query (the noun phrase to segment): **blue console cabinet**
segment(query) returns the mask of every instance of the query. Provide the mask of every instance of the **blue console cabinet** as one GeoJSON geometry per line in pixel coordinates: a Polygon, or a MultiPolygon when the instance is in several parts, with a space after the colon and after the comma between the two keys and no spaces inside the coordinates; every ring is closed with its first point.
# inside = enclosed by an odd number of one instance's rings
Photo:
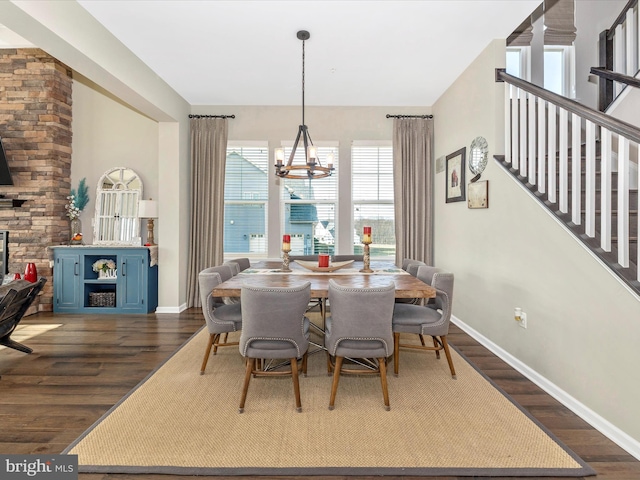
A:
{"type": "Polygon", "coordinates": [[[53,311],[63,313],[103,313],[126,314],[152,313],[156,310],[158,303],[158,265],[150,266],[150,253],[147,247],[134,247],[57,246],[52,248],[54,253],[53,278],[53,311]],[[98,273],[93,271],[92,265],[99,259],[113,260],[117,268],[117,278],[99,279],[98,273]],[[96,302],[96,298],[108,298],[107,302],[96,302]]]}

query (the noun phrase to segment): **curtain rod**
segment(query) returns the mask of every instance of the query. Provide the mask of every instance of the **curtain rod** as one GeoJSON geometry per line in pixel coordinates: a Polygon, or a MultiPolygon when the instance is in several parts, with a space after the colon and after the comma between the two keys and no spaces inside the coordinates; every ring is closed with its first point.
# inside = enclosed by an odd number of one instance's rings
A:
{"type": "Polygon", "coordinates": [[[386,118],[413,118],[432,119],[434,115],[394,115],[388,114],[387,113],[386,118]]]}
{"type": "Polygon", "coordinates": [[[229,118],[234,119],[236,115],[195,115],[189,114],[188,118],[222,118],[224,119],[229,118]]]}

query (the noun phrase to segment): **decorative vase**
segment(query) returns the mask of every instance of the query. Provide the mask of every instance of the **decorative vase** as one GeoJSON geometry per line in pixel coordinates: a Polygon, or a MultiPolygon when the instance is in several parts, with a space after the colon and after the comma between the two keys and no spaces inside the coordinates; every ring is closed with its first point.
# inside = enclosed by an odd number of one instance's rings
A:
{"type": "Polygon", "coordinates": [[[27,263],[25,270],[24,276],[24,280],[26,280],[33,283],[37,282],[37,271],[35,263],[27,263]]]}
{"type": "Polygon", "coordinates": [[[69,245],[83,245],[84,243],[82,237],[82,224],[80,219],[77,217],[70,220],[70,240],[69,245]]]}

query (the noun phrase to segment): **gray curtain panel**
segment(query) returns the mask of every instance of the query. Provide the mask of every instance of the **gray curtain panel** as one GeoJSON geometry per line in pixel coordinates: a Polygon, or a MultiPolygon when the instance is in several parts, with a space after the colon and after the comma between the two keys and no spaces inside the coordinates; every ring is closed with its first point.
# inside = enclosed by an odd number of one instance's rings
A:
{"type": "Polygon", "coordinates": [[[191,146],[191,190],[190,209],[191,213],[189,266],[187,283],[187,307],[201,307],[198,287],[198,275],[201,270],[223,263],[224,188],[228,127],[227,118],[192,118],[190,124],[191,146]]]}
{"type": "Polygon", "coordinates": [[[393,131],[394,193],[396,248],[396,264],[400,266],[403,258],[411,258],[433,266],[433,119],[413,118],[394,118],[393,131]]]}

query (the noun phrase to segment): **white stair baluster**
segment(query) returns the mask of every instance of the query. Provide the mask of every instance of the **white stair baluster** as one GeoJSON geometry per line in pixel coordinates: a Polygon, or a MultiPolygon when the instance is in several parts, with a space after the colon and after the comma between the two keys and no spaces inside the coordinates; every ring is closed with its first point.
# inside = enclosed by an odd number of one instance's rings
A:
{"type": "Polygon", "coordinates": [[[556,167],[556,112],[557,108],[554,104],[550,103],[548,105],[548,145],[547,143],[548,151],[547,159],[548,165],[548,198],[551,203],[556,203],[557,200],[556,195],[556,184],[557,186],[556,175],[557,170],[556,167]]]}
{"type": "Polygon", "coordinates": [[[558,127],[559,135],[559,211],[563,213],[568,213],[568,114],[567,110],[560,108],[559,113],[559,123],[558,127]]]}
{"type": "Polygon", "coordinates": [[[585,129],[585,208],[585,232],[590,238],[594,238],[596,233],[595,224],[596,202],[596,153],[595,149],[596,143],[596,136],[595,138],[596,127],[593,122],[586,120],[585,129]]]}
{"type": "Polygon", "coordinates": [[[601,212],[601,227],[600,231],[601,241],[601,248],[606,252],[611,252],[612,211],[612,198],[611,175],[612,170],[611,147],[611,132],[602,126],[601,131],[601,204],[600,208],[601,212]]]}
{"type": "Polygon", "coordinates": [[[546,124],[545,119],[547,102],[539,98],[538,103],[537,115],[538,117],[538,127],[537,131],[538,141],[537,162],[538,168],[538,191],[543,194],[546,192],[546,156],[545,158],[546,151],[545,146],[546,124]]]}
{"type": "Polygon", "coordinates": [[[617,194],[618,198],[617,207],[617,235],[618,263],[626,269],[629,265],[629,140],[619,135],[618,140],[618,189],[617,194]]]}
{"type": "Polygon", "coordinates": [[[581,118],[573,112],[571,117],[572,133],[571,138],[572,146],[571,150],[572,180],[572,200],[571,204],[572,222],[576,225],[581,225],[581,195],[582,191],[581,178],[582,174],[581,135],[581,118]]]}
{"type": "Polygon", "coordinates": [[[536,113],[536,95],[529,93],[527,94],[528,104],[528,133],[527,137],[528,139],[528,180],[531,185],[536,185],[536,158],[535,154],[536,144],[535,140],[536,138],[536,123],[535,119],[536,113]]]}

